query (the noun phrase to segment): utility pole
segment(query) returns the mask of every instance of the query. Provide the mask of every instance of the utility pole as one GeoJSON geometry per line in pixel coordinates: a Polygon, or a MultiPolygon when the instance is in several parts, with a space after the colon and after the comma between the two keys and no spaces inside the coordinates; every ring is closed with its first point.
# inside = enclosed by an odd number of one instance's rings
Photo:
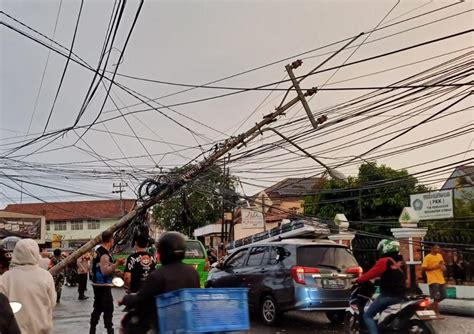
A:
{"type": "MultiPolygon", "coordinates": [[[[276,121],[279,117],[284,115],[287,110],[302,100],[301,99],[312,95],[317,92],[317,88],[310,88],[301,97],[300,93],[285,104],[282,104],[271,113],[263,117],[263,119],[245,132],[235,137],[230,137],[217,147],[215,151],[206,158],[199,162],[182,175],[164,186],[162,190],[155,196],[146,200],[134,209],[121,218],[118,222],[104,231],[113,233],[130,222],[137,215],[145,211],[152,206],[167,198],[175,193],[182,187],[203,172],[213,166],[218,159],[223,157],[232,150],[240,145],[245,145],[250,141],[262,133],[262,128],[276,121]]],[[[54,267],[49,270],[53,275],[64,269],[70,264],[74,262],[81,256],[101,242],[101,234],[99,234],[54,267]]],[[[340,50],[335,53],[318,66],[319,67],[333,57],[348,45],[354,41],[357,37],[347,44],[340,50]]],[[[296,61],[291,64],[292,71],[301,65],[302,61],[296,61]]]]}
{"type": "Polygon", "coordinates": [[[120,182],[121,183],[115,184],[117,183],[113,183],[113,189],[118,188],[118,190],[113,190],[112,193],[119,193],[120,198],[120,202],[122,214],[125,214],[124,204],[123,202],[122,193],[123,193],[127,190],[123,189],[128,186],[128,185],[129,184],[120,182]]]}

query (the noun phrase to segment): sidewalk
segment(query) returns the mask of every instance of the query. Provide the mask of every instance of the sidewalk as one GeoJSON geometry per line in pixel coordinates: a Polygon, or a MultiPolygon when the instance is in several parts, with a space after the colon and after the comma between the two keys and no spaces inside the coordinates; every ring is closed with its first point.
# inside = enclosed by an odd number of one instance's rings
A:
{"type": "Polygon", "coordinates": [[[444,299],[440,304],[440,310],[442,314],[448,314],[461,316],[465,316],[474,317],[474,299],[444,299]]]}

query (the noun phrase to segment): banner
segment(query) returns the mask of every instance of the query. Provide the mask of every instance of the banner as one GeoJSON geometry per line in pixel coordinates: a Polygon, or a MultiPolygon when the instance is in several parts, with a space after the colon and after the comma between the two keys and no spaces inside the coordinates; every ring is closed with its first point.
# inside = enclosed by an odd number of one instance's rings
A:
{"type": "Polygon", "coordinates": [[[44,230],[44,226],[42,226],[42,218],[18,218],[12,217],[4,218],[0,217],[0,232],[7,236],[17,236],[21,238],[30,238],[35,240],[38,242],[44,242],[44,235],[42,235],[42,231],[44,230]]]}
{"type": "Polygon", "coordinates": [[[439,191],[426,193],[414,194],[410,195],[410,202],[411,206],[416,212],[420,220],[427,220],[448,219],[454,217],[453,208],[453,194],[452,190],[443,190],[439,191]]]}
{"type": "Polygon", "coordinates": [[[260,212],[254,210],[241,208],[242,226],[242,228],[248,228],[246,229],[255,228],[263,228],[264,226],[264,221],[263,214],[260,212]]]}

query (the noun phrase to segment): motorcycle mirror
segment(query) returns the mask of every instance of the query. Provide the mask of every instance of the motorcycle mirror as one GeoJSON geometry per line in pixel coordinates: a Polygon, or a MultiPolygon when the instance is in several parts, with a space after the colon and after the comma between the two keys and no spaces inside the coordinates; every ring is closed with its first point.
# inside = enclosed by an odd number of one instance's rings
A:
{"type": "Polygon", "coordinates": [[[116,287],[123,287],[124,285],[124,281],[123,279],[119,277],[116,277],[112,279],[112,284],[116,287]]]}
{"type": "Polygon", "coordinates": [[[16,313],[20,311],[22,307],[22,304],[18,302],[10,302],[10,306],[12,310],[13,313],[16,313]]]}

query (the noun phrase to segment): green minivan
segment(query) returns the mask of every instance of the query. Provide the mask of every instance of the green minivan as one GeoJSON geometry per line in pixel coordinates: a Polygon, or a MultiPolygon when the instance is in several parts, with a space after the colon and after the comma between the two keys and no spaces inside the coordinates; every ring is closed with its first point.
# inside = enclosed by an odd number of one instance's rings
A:
{"type": "Polygon", "coordinates": [[[206,249],[200,241],[196,240],[186,240],[186,247],[185,258],[182,262],[186,264],[191,265],[198,271],[200,279],[201,287],[204,287],[206,280],[207,282],[208,275],[210,268],[210,264],[207,255],[206,249]]]}

